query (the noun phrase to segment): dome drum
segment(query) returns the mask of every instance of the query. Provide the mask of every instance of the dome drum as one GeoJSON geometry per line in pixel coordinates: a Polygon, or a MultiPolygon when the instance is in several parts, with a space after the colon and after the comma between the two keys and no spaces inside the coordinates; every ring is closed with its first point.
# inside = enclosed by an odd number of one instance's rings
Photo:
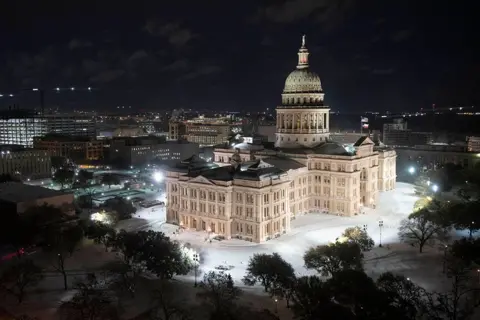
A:
{"type": "Polygon", "coordinates": [[[284,105],[288,105],[292,106],[293,105],[298,106],[296,105],[318,106],[323,106],[324,97],[324,93],[317,93],[313,92],[313,93],[298,94],[286,93],[282,94],[282,104],[284,105]]]}

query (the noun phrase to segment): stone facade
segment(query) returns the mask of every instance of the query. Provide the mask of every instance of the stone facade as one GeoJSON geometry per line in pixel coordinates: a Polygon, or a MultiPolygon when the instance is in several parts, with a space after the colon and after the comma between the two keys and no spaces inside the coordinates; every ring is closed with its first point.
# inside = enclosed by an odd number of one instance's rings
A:
{"type": "Polygon", "coordinates": [[[277,108],[277,127],[276,148],[269,150],[257,145],[242,144],[229,149],[214,149],[214,165],[195,158],[185,160],[167,173],[167,221],[177,223],[187,229],[202,230],[229,238],[235,237],[255,242],[262,242],[282,235],[290,230],[290,221],[299,215],[311,212],[320,212],[346,216],[351,216],[362,212],[363,207],[376,208],[379,192],[395,189],[395,151],[377,146],[369,137],[361,137],[352,146],[340,145],[329,140],[329,108],[322,105],[324,96],[318,76],[308,69],[308,52],[303,41],[299,54],[299,62],[296,70],[287,78],[282,98],[282,105],[277,108]]]}

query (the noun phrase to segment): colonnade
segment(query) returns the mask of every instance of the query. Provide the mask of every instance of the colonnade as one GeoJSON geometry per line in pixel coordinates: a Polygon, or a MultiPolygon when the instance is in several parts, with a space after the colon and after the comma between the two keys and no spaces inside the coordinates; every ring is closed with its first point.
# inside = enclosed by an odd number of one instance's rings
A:
{"type": "Polygon", "coordinates": [[[277,109],[277,129],[280,130],[288,129],[292,130],[298,130],[300,134],[302,131],[318,130],[329,130],[329,111],[323,112],[296,111],[288,112],[279,112],[277,109]]]}

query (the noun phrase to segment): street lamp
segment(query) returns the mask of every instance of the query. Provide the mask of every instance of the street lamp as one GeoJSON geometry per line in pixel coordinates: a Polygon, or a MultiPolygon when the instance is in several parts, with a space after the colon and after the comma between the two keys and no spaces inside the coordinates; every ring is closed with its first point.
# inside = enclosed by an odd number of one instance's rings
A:
{"type": "Polygon", "coordinates": [[[437,192],[439,189],[438,185],[434,184],[433,186],[432,184],[432,188],[433,192],[437,192]]]}
{"type": "Polygon", "coordinates": [[[278,299],[276,298],[274,299],[275,305],[275,313],[279,314],[278,313],[278,299]]]}
{"type": "Polygon", "coordinates": [[[408,168],[408,172],[411,174],[414,174],[415,172],[415,168],[412,166],[408,168]]]}
{"type": "Polygon", "coordinates": [[[384,226],[383,220],[379,220],[378,224],[379,223],[380,236],[379,241],[379,247],[382,247],[382,230],[383,224],[384,226]]]}
{"type": "Polygon", "coordinates": [[[446,272],[446,268],[447,254],[448,245],[445,245],[444,248],[444,252],[443,267],[443,273],[445,273],[446,272]]]}
{"type": "Polygon", "coordinates": [[[199,257],[198,253],[194,253],[193,255],[194,269],[194,287],[197,287],[197,277],[199,261],[199,257]]]}

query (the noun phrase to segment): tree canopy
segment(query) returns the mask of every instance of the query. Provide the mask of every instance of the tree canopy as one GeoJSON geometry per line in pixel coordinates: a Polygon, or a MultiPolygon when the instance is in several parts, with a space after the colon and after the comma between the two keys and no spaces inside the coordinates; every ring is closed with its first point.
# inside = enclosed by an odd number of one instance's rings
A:
{"type": "Polygon", "coordinates": [[[322,275],[325,276],[332,276],[337,272],[347,269],[359,270],[363,270],[363,261],[362,263],[363,255],[360,246],[354,242],[346,241],[348,242],[337,242],[326,245],[321,245],[308,249],[304,255],[305,268],[314,269],[322,275]]]}

